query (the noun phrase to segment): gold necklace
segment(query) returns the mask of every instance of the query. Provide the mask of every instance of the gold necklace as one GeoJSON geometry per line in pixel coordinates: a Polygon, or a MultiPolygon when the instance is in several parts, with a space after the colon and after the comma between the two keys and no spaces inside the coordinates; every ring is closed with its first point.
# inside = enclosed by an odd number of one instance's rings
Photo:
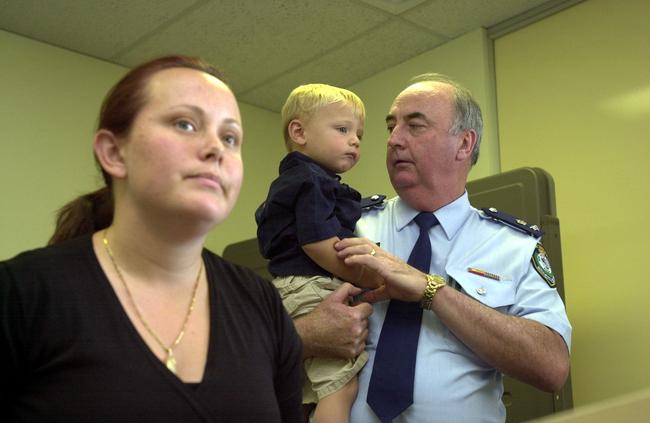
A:
{"type": "Polygon", "coordinates": [[[184,336],[187,324],[194,307],[199,283],[203,268],[203,260],[201,260],[200,266],[193,289],[190,303],[180,331],[174,341],[167,347],[164,344],[147,323],[140,312],[137,306],[130,290],[124,278],[120,269],[117,264],[107,238],[108,228],[103,233],[103,243],[115,270],[123,286],[132,305],[136,315],[146,330],[166,353],[165,365],[172,373],[176,374],[176,361],[173,350],[181,341],[184,336]]]}

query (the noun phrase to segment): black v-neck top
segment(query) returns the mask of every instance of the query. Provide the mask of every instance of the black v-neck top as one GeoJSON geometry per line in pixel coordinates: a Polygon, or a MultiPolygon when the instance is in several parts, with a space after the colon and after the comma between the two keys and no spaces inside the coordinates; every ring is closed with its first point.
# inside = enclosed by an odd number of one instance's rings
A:
{"type": "Polygon", "coordinates": [[[207,250],[203,254],[208,279],[210,302],[210,340],[204,378],[199,384],[186,384],[166,369],[144,342],[129,319],[101,268],[94,253],[90,236],[85,236],[59,245],[26,252],[0,264],[0,420],[10,422],[228,422],[301,422],[302,349],[300,340],[273,286],[249,270],[227,262],[207,250]]]}

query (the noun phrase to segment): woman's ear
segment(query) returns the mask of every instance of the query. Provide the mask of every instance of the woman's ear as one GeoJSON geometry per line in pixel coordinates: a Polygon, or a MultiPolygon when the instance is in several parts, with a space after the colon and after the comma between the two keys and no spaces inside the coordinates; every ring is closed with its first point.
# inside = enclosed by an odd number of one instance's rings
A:
{"type": "Polygon", "coordinates": [[[477,140],[477,132],[473,129],[469,129],[464,131],[459,141],[459,146],[456,158],[460,161],[464,161],[471,157],[477,140]]]}
{"type": "Polygon", "coordinates": [[[122,142],[110,131],[105,129],[101,129],[96,132],[94,140],[94,149],[95,155],[102,168],[113,177],[118,178],[124,178],[127,173],[123,154],[123,150],[121,147],[122,142]]]}
{"type": "Polygon", "coordinates": [[[305,145],[306,141],[305,136],[305,129],[303,124],[299,119],[295,119],[290,121],[287,127],[287,132],[289,137],[292,142],[301,146],[305,145]]]}

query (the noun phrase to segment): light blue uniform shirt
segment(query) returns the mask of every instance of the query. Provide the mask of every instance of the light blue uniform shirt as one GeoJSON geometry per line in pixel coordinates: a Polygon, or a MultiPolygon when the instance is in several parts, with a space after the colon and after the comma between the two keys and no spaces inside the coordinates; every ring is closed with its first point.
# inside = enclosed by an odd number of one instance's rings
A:
{"type": "MultiPolygon", "coordinates": [[[[557,331],[570,348],[571,328],[560,295],[544,281],[531,264],[531,258],[539,240],[493,220],[471,206],[466,194],[434,213],[440,223],[429,231],[432,248],[432,261],[429,273],[443,276],[451,285],[484,304],[501,312],[537,321],[557,331]],[[500,276],[499,281],[467,272],[470,266],[500,276]]],[[[414,386],[414,403],[392,422],[396,423],[501,422],[505,422],[505,408],[501,400],[503,389],[501,373],[478,357],[449,331],[431,311],[424,311],[418,345],[414,386]]],[[[373,209],[365,213],[357,224],[356,234],[380,243],[381,247],[406,261],[419,235],[417,224],[411,220],[419,213],[396,197],[387,201],[384,210],[373,209]]],[[[374,304],[374,311],[369,320],[369,334],[366,348],[370,359],[359,375],[359,392],[351,414],[351,423],[380,423],[366,402],[368,386],[373,367],[376,348],[389,301],[374,304]]]]}

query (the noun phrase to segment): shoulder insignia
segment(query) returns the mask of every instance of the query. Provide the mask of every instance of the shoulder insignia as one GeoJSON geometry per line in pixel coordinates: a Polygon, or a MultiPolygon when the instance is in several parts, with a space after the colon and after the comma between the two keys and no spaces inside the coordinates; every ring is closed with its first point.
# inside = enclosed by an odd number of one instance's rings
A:
{"type": "Polygon", "coordinates": [[[483,208],[482,211],[494,221],[498,221],[519,231],[538,238],[542,236],[544,232],[536,225],[530,225],[525,221],[491,207],[492,208],[483,208]]]}
{"type": "Polygon", "coordinates": [[[538,243],[536,247],[531,260],[534,268],[546,283],[552,288],[556,288],[556,282],[555,277],[551,268],[551,265],[545,250],[542,244],[538,243]]]}
{"type": "Polygon", "coordinates": [[[384,203],[387,196],[383,195],[376,194],[369,197],[362,198],[360,202],[361,207],[362,211],[368,211],[372,209],[383,209],[385,205],[384,203]]]}

